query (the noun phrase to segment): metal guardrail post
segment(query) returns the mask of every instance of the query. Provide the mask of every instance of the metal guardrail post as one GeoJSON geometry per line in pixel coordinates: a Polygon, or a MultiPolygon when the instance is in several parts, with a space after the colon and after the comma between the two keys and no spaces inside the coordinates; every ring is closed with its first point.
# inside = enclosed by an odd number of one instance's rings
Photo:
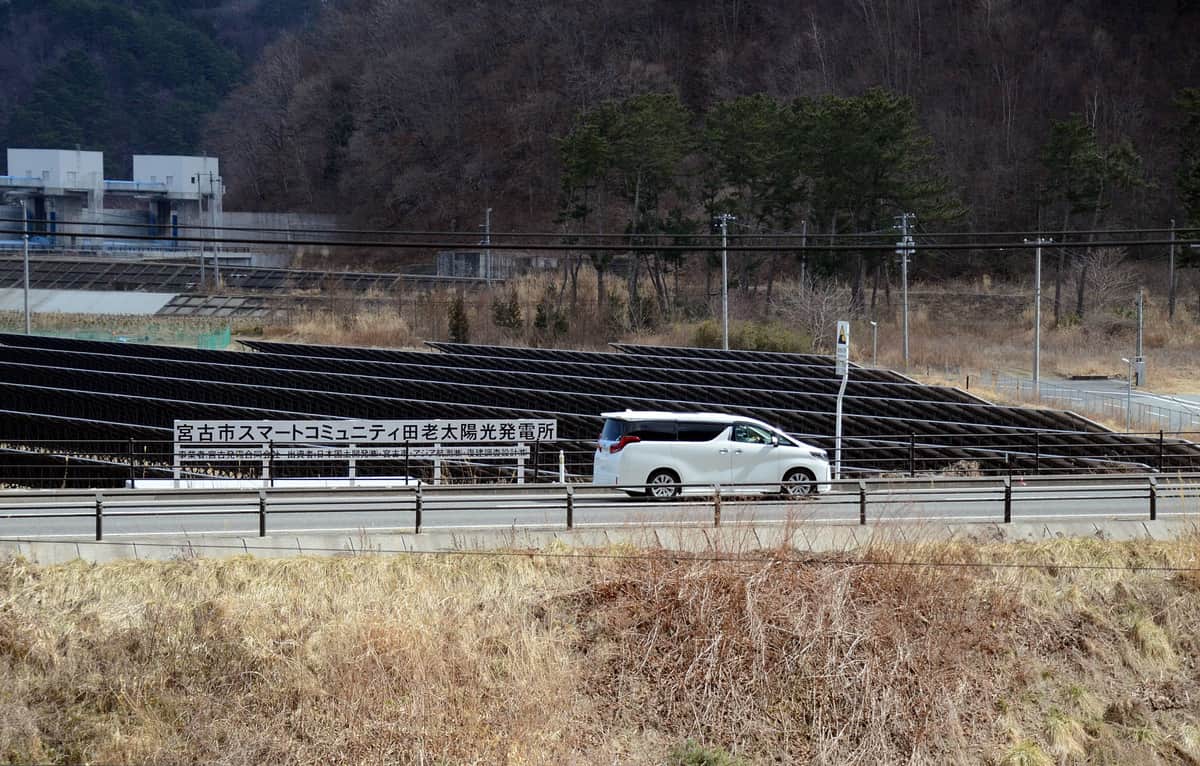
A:
{"type": "Polygon", "coordinates": [[[721,493],[719,484],[714,484],[714,498],[713,502],[714,508],[714,528],[719,527],[721,520],[721,493]]]}
{"type": "Polygon", "coordinates": [[[567,529],[574,529],[574,494],[572,485],[568,484],[565,486],[566,492],[566,523],[567,529]]]}
{"type": "Polygon", "coordinates": [[[1165,455],[1164,432],[1160,428],[1158,438],[1158,455],[1157,468],[1161,473],[1164,469],[1165,455]]]}
{"type": "Polygon", "coordinates": [[[1004,524],[1012,523],[1012,489],[1011,478],[1007,477],[1004,480],[1004,524]]]}
{"type": "Polygon", "coordinates": [[[421,485],[417,484],[415,493],[414,506],[415,514],[414,533],[419,534],[421,530],[423,510],[423,498],[421,485]]]}
{"type": "Polygon", "coordinates": [[[267,499],[265,491],[260,490],[258,494],[259,504],[258,512],[259,530],[259,537],[266,537],[267,507],[267,499]]]}
{"type": "Polygon", "coordinates": [[[1034,475],[1040,475],[1040,432],[1034,432],[1034,475]]]}
{"type": "Polygon", "coordinates": [[[859,489],[859,525],[866,525],[867,521],[867,487],[865,481],[860,480],[858,483],[859,489]]]}
{"type": "Polygon", "coordinates": [[[404,474],[406,479],[411,476],[410,472],[409,455],[409,445],[407,441],[405,442],[404,463],[404,474]]]}
{"type": "Polygon", "coordinates": [[[269,442],[268,445],[267,469],[269,486],[274,486],[275,473],[274,462],[274,451],[273,442],[269,442]]]}
{"type": "Polygon", "coordinates": [[[1152,476],[1148,477],[1149,487],[1149,491],[1148,495],[1149,503],[1150,520],[1154,522],[1157,518],[1157,507],[1158,491],[1156,478],[1152,476]]]}
{"type": "Polygon", "coordinates": [[[916,456],[915,458],[915,434],[910,434],[909,447],[909,477],[915,477],[916,456]]]}
{"type": "Polygon", "coordinates": [[[539,477],[540,439],[535,439],[532,453],[533,475],[533,480],[535,483],[539,481],[539,477]]]}
{"type": "Polygon", "coordinates": [[[131,437],[128,441],[128,449],[127,453],[128,457],[128,475],[129,487],[133,489],[135,476],[134,465],[134,458],[135,452],[134,441],[131,437]]]}
{"type": "Polygon", "coordinates": [[[96,493],[95,498],[95,539],[101,542],[103,535],[103,495],[100,493],[96,493]]]}

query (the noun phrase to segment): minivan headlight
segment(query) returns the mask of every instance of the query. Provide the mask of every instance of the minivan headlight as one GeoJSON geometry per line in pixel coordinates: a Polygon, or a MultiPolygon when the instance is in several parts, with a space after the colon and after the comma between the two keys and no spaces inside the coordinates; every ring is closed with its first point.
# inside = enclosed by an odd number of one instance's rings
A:
{"type": "Polygon", "coordinates": [[[813,449],[808,452],[812,457],[828,461],[828,453],[824,450],[817,449],[813,449]]]}

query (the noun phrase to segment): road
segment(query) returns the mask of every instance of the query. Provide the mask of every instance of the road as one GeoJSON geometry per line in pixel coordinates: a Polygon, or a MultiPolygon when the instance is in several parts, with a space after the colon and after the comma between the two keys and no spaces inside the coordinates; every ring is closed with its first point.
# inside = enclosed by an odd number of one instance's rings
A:
{"type": "MultiPolygon", "coordinates": [[[[105,538],[196,535],[205,534],[258,536],[260,518],[257,492],[124,492],[104,496],[101,527],[105,538]]],[[[417,520],[413,493],[342,489],[319,493],[309,490],[268,492],[266,534],[360,531],[412,531],[417,520]]],[[[566,528],[566,502],[563,487],[508,487],[502,491],[490,488],[438,488],[423,495],[422,531],[566,528]]],[[[1149,480],[1122,477],[1103,482],[1013,482],[1012,521],[1149,519],[1149,480]]],[[[921,486],[919,482],[890,487],[872,486],[867,495],[867,522],[942,523],[1003,522],[1004,490],[998,479],[968,481],[952,487],[921,486]]],[[[95,538],[95,493],[0,492],[0,539],[95,538]]],[[[615,527],[633,525],[713,525],[716,516],[711,497],[668,502],[646,501],[609,490],[581,487],[574,493],[574,527],[615,527]]],[[[793,523],[858,524],[861,497],[853,484],[844,490],[812,500],[788,501],[769,498],[722,499],[720,510],[721,524],[768,524],[793,523]]],[[[1160,518],[1200,517],[1200,477],[1184,481],[1159,479],[1156,512],[1160,518]]]]}

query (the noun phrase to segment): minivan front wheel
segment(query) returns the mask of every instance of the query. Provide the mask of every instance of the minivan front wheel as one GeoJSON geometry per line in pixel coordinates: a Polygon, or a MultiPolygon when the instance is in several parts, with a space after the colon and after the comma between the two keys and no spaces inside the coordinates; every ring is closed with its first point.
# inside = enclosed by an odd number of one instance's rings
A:
{"type": "Polygon", "coordinates": [[[664,469],[660,469],[651,473],[647,480],[648,492],[651,497],[657,500],[666,500],[676,497],[680,492],[678,476],[671,471],[664,469]]]}
{"type": "Polygon", "coordinates": [[[788,471],[783,478],[782,494],[791,498],[802,498],[810,496],[816,492],[815,476],[811,471],[801,468],[795,468],[788,471]]]}

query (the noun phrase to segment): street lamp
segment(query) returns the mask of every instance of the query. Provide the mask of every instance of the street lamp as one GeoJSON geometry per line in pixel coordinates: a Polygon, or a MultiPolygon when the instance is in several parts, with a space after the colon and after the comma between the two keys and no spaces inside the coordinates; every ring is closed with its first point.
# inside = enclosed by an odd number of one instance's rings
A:
{"type": "Polygon", "coordinates": [[[727,249],[727,235],[728,223],[737,219],[729,213],[723,213],[716,217],[721,224],[722,242],[722,328],[723,350],[729,350],[728,286],[727,249]]]}
{"type": "MultiPolygon", "coordinates": [[[[1044,238],[1039,236],[1036,240],[1035,257],[1033,339],[1033,367],[1032,390],[1035,401],[1040,401],[1040,349],[1041,323],[1042,245],[1052,243],[1054,239],[1044,238]]],[[[1031,242],[1027,238],[1026,243],[1031,242]]]]}
{"type": "Polygon", "coordinates": [[[29,218],[25,199],[20,200],[23,217],[23,258],[24,280],[24,309],[25,331],[27,335],[31,335],[31,320],[29,299],[30,285],[29,242],[29,218]]]}
{"type": "Polygon", "coordinates": [[[871,366],[874,367],[880,366],[880,323],[876,322],[875,319],[871,319],[871,366]]]}
{"type": "Polygon", "coordinates": [[[1128,358],[1121,358],[1121,361],[1127,363],[1128,367],[1127,384],[1126,421],[1126,433],[1131,432],[1131,406],[1133,379],[1133,361],[1128,358]]]}

